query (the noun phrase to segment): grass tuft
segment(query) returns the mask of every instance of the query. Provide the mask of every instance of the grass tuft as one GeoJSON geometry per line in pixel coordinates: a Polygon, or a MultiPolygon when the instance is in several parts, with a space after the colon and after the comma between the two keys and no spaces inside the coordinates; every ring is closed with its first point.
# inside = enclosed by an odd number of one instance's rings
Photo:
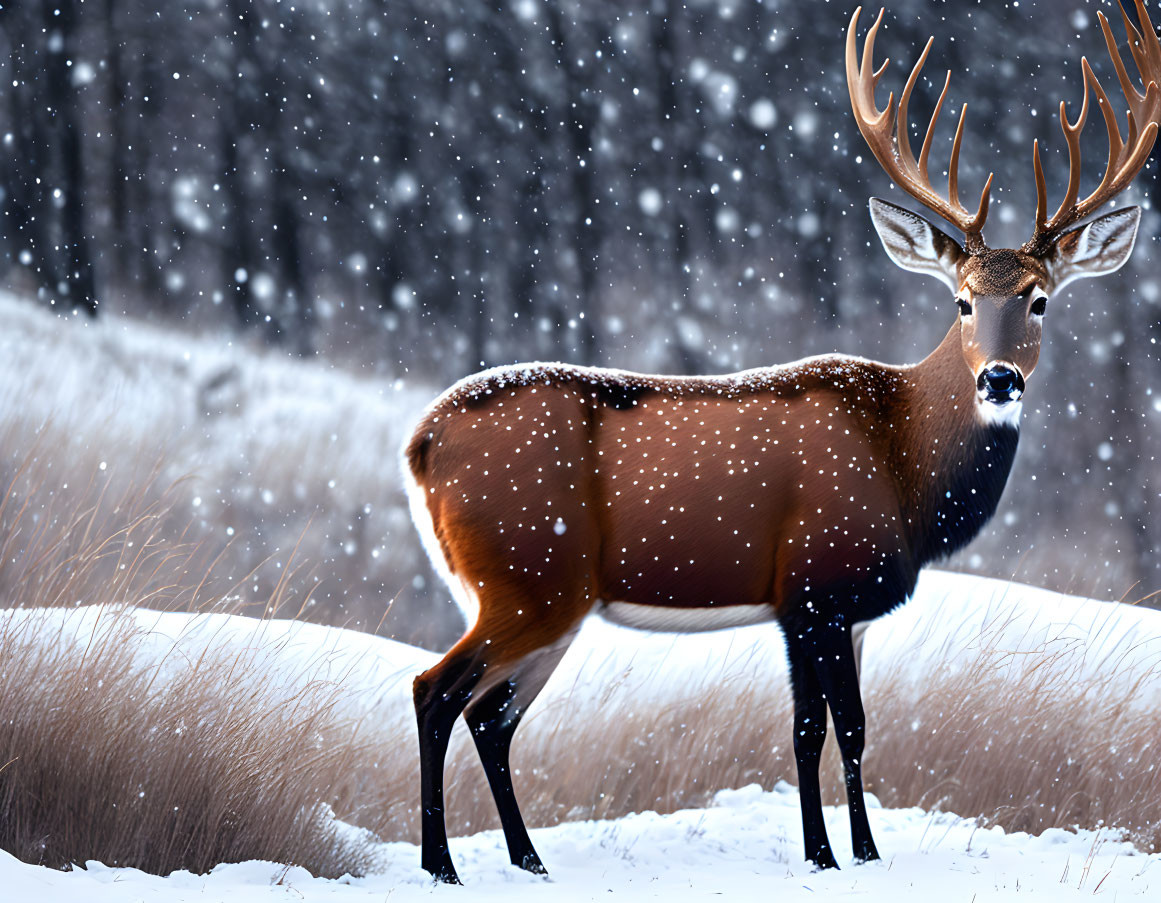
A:
{"type": "Polygon", "coordinates": [[[359,874],[374,864],[374,844],[337,826],[323,802],[355,753],[365,754],[355,724],[334,710],[343,690],[337,684],[314,681],[290,693],[283,678],[264,670],[262,648],[230,656],[211,650],[197,660],[178,655],[147,663],[137,654],[146,637],[131,615],[106,610],[84,649],[75,649],[76,636],[48,612],[8,613],[0,631],[0,761],[6,763],[0,779],[0,846],[24,860],[62,868],[91,859],[166,874],[178,868],[202,873],[220,862],[266,859],[297,864],[323,875],[359,874]]]}

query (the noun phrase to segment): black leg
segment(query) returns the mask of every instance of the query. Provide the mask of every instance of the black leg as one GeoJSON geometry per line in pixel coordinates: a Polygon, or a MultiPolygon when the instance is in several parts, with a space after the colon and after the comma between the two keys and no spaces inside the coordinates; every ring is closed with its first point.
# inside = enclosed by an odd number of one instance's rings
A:
{"type": "Polygon", "coordinates": [[[414,695],[420,746],[421,794],[421,863],[423,868],[443,883],[460,883],[449,852],[444,813],[444,764],[452,727],[470,699],[472,689],[481,677],[471,666],[445,659],[415,679],[414,695]]]}
{"type": "Polygon", "coordinates": [[[805,637],[788,624],[785,628],[795,708],[793,741],[798,775],[806,858],[820,868],[837,868],[824,823],[819,782],[819,764],[826,735],[826,703],[818,680],[807,653],[805,637]]]}
{"type": "Polygon", "coordinates": [[[511,776],[509,754],[513,736],[525,709],[516,701],[517,686],[515,677],[491,690],[472,705],[464,716],[469,726],[498,810],[512,864],[536,874],[547,874],[545,867],[534,849],[518,807],[511,776]]]}
{"type": "Polygon", "coordinates": [[[853,849],[856,860],[865,861],[880,858],[873,840],[866,812],[861,774],[861,763],[865,739],[865,717],[861,699],[857,668],[852,646],[850,628],[840,623],[832,623],[820,630],[813,631],[809,645],[810,659],[831,711],[838,743],[843,760],[853,849]]]}

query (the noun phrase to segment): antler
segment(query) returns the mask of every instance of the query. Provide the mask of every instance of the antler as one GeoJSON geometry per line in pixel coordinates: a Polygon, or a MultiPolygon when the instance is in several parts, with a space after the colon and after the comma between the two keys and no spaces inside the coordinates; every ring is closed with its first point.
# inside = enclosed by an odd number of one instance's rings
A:
{"type": "Polygon", "coordinates": [[[1069,151],[1069,180],[1064,199],[1051,219],[1047,219],[1047,196],[1038,143],[1034,141],[1034,166],[1037,195],[1036,225],[1033,236],[1021,249],[1027,253],[1043,255],[1059,235],[1073,224],[1089,215],[1127,187],[1144,166],[1154,143],[1161,119],[1161,44],[1146,11],[1143,0],[1134,0],[1144,34],[1137,32],[1122,5],[1121,10],[1131,54],[1139,72],[1146,93],[1140,94],[1131,82],[1107,19],[1101,12],[1096,13],[1127,104],[1128,141],[1123,140],[1110,102],[1087,60],[1082,58],[1084,96],[1081,111],[1075,124],[1068,121],[1063,100],[1060,105],[1059,116],[1069,151]],[[1096,95],[1108,132],[1109,156],[1103,180],[1090,195],[1079,201],[1081,155],[1080,138],[1088,115],[1090,86],[1096,95]]]}
{"type": "Polygon", "coordinates": [[[874,43],[884,15],[883,10],[867,33],[861,63],[858,59],[856,40],[857,23],[862,7],[858,7],[853,14],[848,31],[846,47],[846,68],[848,85],[856,122],[871,151],[891,178],[914,198],[965,233],[965,249],[976,254],[985,249],[982,232],[987,215],[992,178],[990,174],[982,192],[978,209],[974,215],[960,203],[958,195],[958,166],[967,104],[962,109],[954,140],[948,172],[948,193],[946,198],[933,188],[928,174],[928,160],[935,128],[950,82],[950,70],[928,126],[918,162],[913,154],[908,133],[907,109],[912,91],[926,60],[934,39],[929,40],[905,85],[896,110],[893,92],[889,97],[887,107],[881,111],[876,106],[874,92],[890,60],[886,60],[877,71],[872,71],[874,43]]]}

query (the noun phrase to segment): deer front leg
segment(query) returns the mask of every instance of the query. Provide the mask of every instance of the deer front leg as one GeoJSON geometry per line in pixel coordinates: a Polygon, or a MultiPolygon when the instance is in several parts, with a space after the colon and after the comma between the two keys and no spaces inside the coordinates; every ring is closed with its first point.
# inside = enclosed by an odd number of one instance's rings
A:
{"type": "Polygon", "coordinates": [[[842,618],[835,618],[809,632],[806,642],[809,662],[815,672],[832,715],[838,744],[843,761],[854,856],[861,861],[880,859],[874,843],[866,812],[861,774],[861,766],[865,737],[865,716],[860,693],[858,671],[852,645],[850,628],[842,618]]]}
{"type": "Polygon", "coordinates": [[[819,765],[827,730],[826,719],[826,702],[814,669],[811,665],[803,637],[790,625],[784,625],[787,643],[795,710],[793,744],[797,768],[806,858],[820,869],[837,868],[824,823],[819,782],[819,765]]]}

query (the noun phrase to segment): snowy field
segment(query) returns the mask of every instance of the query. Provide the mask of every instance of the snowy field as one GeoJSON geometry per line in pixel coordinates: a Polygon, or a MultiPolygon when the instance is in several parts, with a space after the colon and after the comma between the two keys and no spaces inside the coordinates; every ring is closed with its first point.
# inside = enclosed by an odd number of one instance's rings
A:
{"type": "MultiPolygon", "coordinates": [[[[249,901],[442,900],[573,901],[619,898],[689,901],[719,896],[744,900],[855,899],[873,901],[1057,901],[1092,897],[1156,899],[1161,890],[1161,856],[1144,856],[1110,833],[1050,831],[1038,837],[977,828],[971,821],[917,810],[871,810],[871,823],[885,856],[884,861],[820,873],[801,860],[796,788],[785,785],[767,794],[754,787],[720,792],[713,808],[660,815],[645,812],[615,821],[568,824],[533,832],[533,837],[553,876],[547,881],[507,865],[503,838],[495,831],[451,841],[465,887],[436,886],[418,866],[418,848],[405,844],[388,844],[383,852],[390,862],[381,874],[359,879],[321,880],[300,869],[259,862],[220,866],[205,877],[180,872],[165,878],[95,864],[68,874],[26,865],[0,853],[0,878],[8,900],[62,901],[193,900],[249,901]]],[[[845,811],[829,808],[826,819],[841,863],[849,860],[845,811]]]]}
{"type": "MultiPolygon", "coordinates": [[[[1036,838],[921,809],[872,809],[871,820],[884,862],[851,866],[845,807],[826,810],[842,871],[816,874],[803,860],[796,788],[782,784],[770,793],[755,786],[717,792],[712,806],[662,815],[646,812],[614,820],[572,822],[532,832],[553,879],[549,883],[510,867],[499,831],[452,839],[452,852],[467,888],[435,887],[418,867],[418,848],[402,841],[378,846],[379,867],[364,879],[315,879],[303,870],[260,861],[220,866],[205,876],[177,873],[165,878],[95,863],[68,873],[25,864],[0,853],[0,885],[13,900],[217,900],[442,899],[578,900],[623,895],[693,900],[722,893],[744,899],[856,898],[875,900],[1069,899],[1096,893],[1153,899],[1161,892],[1161,856],[1141,854],[1115,830],[1069,832],[1053,828],[1036,838]]],[[[1024,586],[947,573],[928,572],[910,604],[870,627],[864,651],[865,682],[898,673],[922,686],[932,675],[969,667],[983,647],[998,652],[1002,678],[1016,680],[1029,671],[1050,669],[1069,679],[1114,675],[1101,692],[1115,692],[1123,680],[1142,705],[1161,699],[1161,612],[1068,597],[1024,586]]],[[[288,621],[261,621],[219,614],[190,615],[131,610],[139,632],[135,655],[164,681],[186,661],[213,651],[244,657],[281,681],[289,697],[309,682],[330,681],[341,687],[340,705],[389,732],[411,733],[409,689],[413,674],[437,659],[431,652],[365,634],[288,621]]],[[[781,639],[772,625],[690,636],[639,633],[590,619],[528,719],[530,724],[610,697],[611,689],[666,698],[706,681],[772,681],[784,678],[781,639]]],[[[102,629],[121,622],[112,611],[91,608],[66,611],[9,611],[0,616],[0,630],[20,629],[69,655],[82,655],[102,629]]]]}

